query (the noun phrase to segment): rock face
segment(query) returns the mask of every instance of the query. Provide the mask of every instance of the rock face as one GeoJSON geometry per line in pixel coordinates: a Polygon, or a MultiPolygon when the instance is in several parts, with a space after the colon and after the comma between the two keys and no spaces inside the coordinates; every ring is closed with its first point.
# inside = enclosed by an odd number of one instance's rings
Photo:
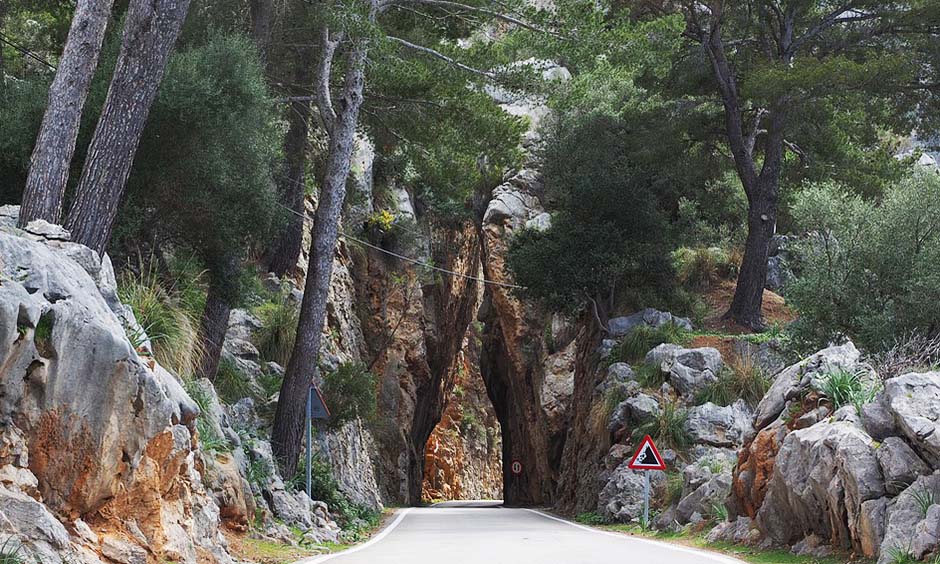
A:
{"type": "Polygon", "coordinates": [[[28,553],[47,562],[60,562],[65,558],[97,563],[99,553],[115,561],[168,560],[191,563],[201,560],[230,561],[219,533],[219,511],[204,488],[195,464],[194,421],[200,411],[174,377],[157,365],[143,362],[126,336],[113,299],[114,280],[107,280],[111,270],[90,249],[68,242],[59,230],[35,230],[31,236],[0,230],[0,434],[7,437],[0,460],[5,479],[0,487],[0,523],[9,523],[28,553]],[[74,526],[87,534],[71,537],[58,521],[95,524],[74,526]],[[94,529],[107,530],[111,536],[103,539],[94,529]]]}
{"type": "Polygon", "coordinates": [[[646,357],[646,363],[653,366],[659,366],[663,372],[669,374],[669,381],[682,396],[693,396],[716,381],[723,364],[720,352],[713,348],[704,348],[688,349],[672,344],[662,344],[648,353],[646,357]]]}
{"type": "Polygon", "coordinates": [[[502,447],[498,420],[487,395],[482,378],[479,373],[479,338],[472,327],[462,352],[454,388],[448,393],[447,404],[441,420],[428,441],[425,454],[423,499],[427,500],[486,499],[502,499],[502,447]]]}

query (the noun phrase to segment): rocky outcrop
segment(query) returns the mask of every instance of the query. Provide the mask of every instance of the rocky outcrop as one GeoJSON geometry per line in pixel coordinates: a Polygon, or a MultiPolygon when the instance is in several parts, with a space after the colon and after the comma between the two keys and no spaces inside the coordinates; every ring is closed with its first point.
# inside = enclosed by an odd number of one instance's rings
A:
{"type": "Polygon", "coordinates": [[[229,561],[219,529],[219,511],[204,487],[196,466],[195,423],[199,410],[173,375],[138,355],[122,325],[119,308],[109,261],[102,262],[92,250],[69,242],[61,231],[47,238],[46,230],[31,234],[4,228],[0,235],[0,434],[4,437],[0,461],[2,480],[0,487],[0,531],[14,535],[28,555],[46,562],[76,561],[155,562],[229,561]]]}
{"type": "Polygon", "coordinates": [[[425,455],[423,499],[428,500],[484,499],[502,499],[502,448],[499,424],[479,372],[479,336],[472,326],[466,338],[457,371],[454,386],[448,394],[447,403],[443,416],[427,443],[425,455]]]}

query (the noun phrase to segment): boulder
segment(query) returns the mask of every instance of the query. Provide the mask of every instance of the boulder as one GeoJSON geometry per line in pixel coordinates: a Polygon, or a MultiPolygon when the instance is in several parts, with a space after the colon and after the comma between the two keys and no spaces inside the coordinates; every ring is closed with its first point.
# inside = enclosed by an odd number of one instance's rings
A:
{"type": "Polygon", "coordinates": [[[866,557],[871,558],[877,556],[884,538],[886,522],[886,513],[889,501],[887,497],[864,501],[860,508],[858,527],[859,543],[862,554],[866,557]]]}
{"type": "Polygon", "coordinates": [[[894,561],[891,554],[893,550],[902,550],[908,552],[917,560],[938,549],[938,531],[940,531],[940,505],[934,504],[926,508],[921,503],[932,495],[937,496],[940,491],[940,475],[935,474],[920,477],[887,505],[884,529],[884,537],[880,547],[879,564],[890,564],[894,561]]]}
{"type": "Polygon", "coordinates": [[[924,459],[934,468],[940,467],[940,372],[912,373],[887,380],[884,393],[888,407],[903,434],[924,459]]]}
{"type": "Polygon", "coordinates": [[[742,399],[729,406],[722,407],[710,402],[689,409],[685,426],[687,431],[694,442],[719,447],[740,447],[743,443],[745,437],[751,430],[751,413],[746,403],[742,399]]]}
{"type": "Polygon", "coordinates": [[[930,470],[924,462],[903,439],[896,437],[890,437],[884,440],[876,452],[878,461],[882,471],[887,492],[892,495],[897,495],[915,481],[919,476],[929,474],[930,470]]]}
{"type": "Polygon", "coordinates": [[[723,541],[737,544],[756,545],[760,538],[760,531],[755,527],[752,518],[741,516],[733,520],[720,523],[710,531],[706,537],[706,540],[711,543],[723,541]]]}
{"type": "Polygon", "coordinates": [[[861,369],[873,375],[871,368],[860,362],[860,353],[852,342],[829,347],[781,371],[775,378],[771,387],[757,406],[754,422],[754,429],[761,430],[781,414],[789,401],[794,399],[812,389],[818,389],[821,385],[821,379],[832,369],[843,369],[855,372],[861,369]]]}
{"type": "Polygon", "coordinates": [[[669,381],[681,396],[692,397],[697,393],[716,381],[723,366],[721,355],[717,349],[711,348],[702,348],[686,349],[673,344],[662,344],[655,348],[647,354],[645,361],[651,365],[660,367],[663,372],[669,373],[669,381]]]}
{"type": "Polygon", "coordinates": [[[645,325],[653,327],[659,327],[669,324],[675,324],[689,331],[693,330],[693,325],[689,319],[676,316],[668,312],[663,312],[650,308],[648,308],[628,316],[618,317],[610,319],[608,323],[608,333],[610,337],[614,339],[624,337],[637,327],[641,325],[645,325]]]}
{"type": "Polygon", "coordinates": [[[888,437],[895,436],[900,433],[893,414],[889,409],[884,393],[877,394],[873,401],[862,406],[861,411],[861,420],[866,432],[876,440],[882,441],[888,437]]]}
{"type": "Polygon", "coordinates": [[[817,424],[809,428],[795,431],[787,435],[777,456],[766,497],[757,514],[757,525],[774,541],[781,544],[791,544],[813,533],[841,548],[860,550],[862,536],[858,526],[862,502],[885,496],[885,486],[872,439],[855,425],[847,422],[817,424]]]}
{"type": "MultiPolygon", "coordinates": [[[[629,522],[642,517],[643,510],[644,480],[643,472],[634,471],[628,468],[628,461],[624,461],[610,474],[599,495],[597,512],[605,519],[615,522],[629,522]]],[[[658,471],[648,472],[650,477],[651,491],[659,484],[665,480],[665,473],[658,471]]]]}
{"type": "Polygon", "coordinates": [[[595,392],[600,395],[604,395],[613,390],[618,390],[621,394],[627,389],[629,382],[636,382],[636,377],[631,367],[627,363],[618,362],[610,365],[607,370],[605,378],[595,388],[595,392]]]}
{"type": "Polygon", "coordinates": [[[693,514],[698,513],[704,515],[714,515],[716,512],[715,508],[722,505],[730,492],[732,479],[730,470],[714,475],[687,495],[681,499],[676,508],[677,520],[683,524],[690,522],[693,514]]]}
{"type": "Polygon", "coordinates": [[[40,503],[27,495],[0,486],[0,539],[0,548],[11,534],[23,552],[24,561],[34,561],[46,564],[62,564],[72,552],[68,533],[62,524],[40,503]]]}

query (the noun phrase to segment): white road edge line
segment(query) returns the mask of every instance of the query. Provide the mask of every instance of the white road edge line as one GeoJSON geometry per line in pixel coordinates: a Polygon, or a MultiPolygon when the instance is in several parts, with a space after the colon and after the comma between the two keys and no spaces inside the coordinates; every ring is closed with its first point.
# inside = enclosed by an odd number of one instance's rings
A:
{"type": "Polygon", "coordinates": [[[410,507],[399,510],[393,522],[379,533],[364,543],[343,551],[329,554],[311,557],[294,562],[293,564],[319,564],[338,557],[358,552],[367,548],[381,541],[395,529],[412,509],[410,507]]]}
{"type": "Polygon", "coordinates": [[[707,558],[713,561],[728,564],[744,564],[744,562],[733,558],[706,551],[669,543],[648,539],[641,537],[606,531],[586,526],[537,510],[526,508],[521,508],[524,510],[552,520],[557,521],[588,532],[614,537],[623,540],[640,542],[659,546],[681,552],[693,554],[707,558]]]}

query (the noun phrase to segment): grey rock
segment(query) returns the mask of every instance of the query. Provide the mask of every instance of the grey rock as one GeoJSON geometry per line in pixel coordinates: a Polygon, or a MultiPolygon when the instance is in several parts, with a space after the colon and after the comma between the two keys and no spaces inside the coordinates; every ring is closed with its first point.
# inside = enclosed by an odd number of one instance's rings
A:
{"type": "Polygon", "coordinates": [[[628,417],[635,422],[642,422],[659,414],[660,410],[659,402],[653,397],[646,394],[640,393],[633,397],[627,399],[623,403],[626,407],[628,417]]]}
{"type": "Polygon", "coordinates": [[[860,509],[858,529],[859,533],[859,541],[862,554],[870,558],[878,555],[885,535],[886,521],[886,516],[889,498],[885,497],[863,502],[860,509]]]}
{"type": "Polygon", "coordinates": [[[846,549],[859,548],[861,535],[857,525],[862,502],[885,496],[885,488],[872,439],[858,427],[846,422],[821,423],[808,428],[791,432],[786,437],[776,457],[764,502],[757,514],[758,525],[775,543],[788,544],[795,542],[810,534],[833,540],[834,544],[846,549]]]}
{"type": "Polygon", "coordinates": [[[706,348],[686,349],[673,344],[661,344],[648,353],[645,360],[647,364],[660,367],[663,372],[669,373],[669,381],[681,396],[691,397],[717,380],[718,374],[723,366],[722,359],[719,350],[712,348],[706,348]]]}
{"type": "Polygon", "coordinates": [[[896,437],[890,437],[884,440],[876,452],[885,482],[889,494],[896,495],[913,483],[919,476],[929,474],[930,470],[924,462],[903,439],[896,437]]]}
{"type": "Polygon", "coordinates": [[[877,395],[873,401],[862,406],[861,411],[861,419],[866,432],[876,440],[882,441],[889,437],[900,434],[893,414],[889,409],[883,391],[877,395]]]}
{"type": "Polygon", "coordinates": [[[751,518],[744,516],[740,516],[733,521],[719,523],[705,538],[710,542],[717,542],[721,541],[739,544],[755,545],[760,539],[760,532],[755,526],[751,518]]]}
{"type": "Polygon", "coordinates": [[[541,232],[545,231],[551,228],[552,224],[552,216],[547,212],[543,212],[525,222],[525,228],[541,232]]]}
{"type": "Polygon", "coordinates": [[[596,386],[595,390],[598,394],[605,395],[608,391],[616,389],[619,390],[625,388],[628,383],[636,380],[635,374],[630,366],[626,363],[618,362],[610,365],[607,370],[604,380],[596,386]]]}
{"type": "Polygon", "coordinates": [[[713,515],[715,511],[715,507],[723,504],[731,490],[732,477],[730,471],[712,477],[695,489],[688,495],[681,499],[677,506],[676,511],[677,518],[680,523],[686,523],[691,522],[693,513],[713,515]]]}
{"type": "Polygon", "coordinates": [[[147,552],[141,547],[115,535],[107,535],[102,539],[101,548],[102,555],[110,560],[119,564],[147,564],[147,552]]]}
{"type": "MultiPolygon", "coordinates": [[[[598,498],[598,513],[607,520],[618,522],[629,522],[642,517],[643,507],[644,477],[642,472],[633,471],[627,467],[627,460],[613,471],[603,486],[598,498]]],[[[651,489],[665,480],[665,473],[657,471],[649,472],[651,489]]]]}
{"type": "Polygon", "coordinates": [[[614,338],[619,338],[625,336],[638,326],[643,325],[647,325],[653,327],[660,327],[671,323],[679,326],[689,331],[693,330],[693,325],[689,319],[676,316],[668,312],[663,312],[650,308],[648,308],[628,316],[618,317],[610,319],[608,323],[608,334],[614,338]]]}
{"type": "Polygon", "coordinates": [[[501,224],[508,221],[513,228],[521,227],[528,220],[542,213],[542,208],[536,197],[517,189],[508,182],[499,186],[493,190],[492,197],[484,214],[483,224],[501,224]]]}
{"type": "Polygon", "coordinates": [[[754,422],[754,428],[759,431],[780,416],[789,400],[796,398],[806,391],[819,385],[820,378],[830,371],[837,368],[854,371],[860,368],[860,353],[851,341],[842,345],[829,347],[781,371],[775,378],[773,384],[757,406],[754,422]]]}
{"type": "Polygon", "coordinates": [[[609,357],[613,349],[617,345],[617,341],[612,339],[603,339],[598,349],[598,354],[601,360],[605,359],[609,357]]]}
{"type": "Polygon", "coordinates": [[[886,382],[884,392],[889,411],[892,413],[901,431],[923,458],[934,468],[940,467],[940,372],[912,373],[893,378],[886,382]]]}
{"type": "Polygon", "coordinates": [[[815,534],[810,534],[802,540],[793,545],[791,549],[791,553],[800,556],[808,556],[816,558],[824,558],[832,555],[832,549],[819,537],[815,534]]]}
{"type": "Polygon", "coordinates": [[[794,429],[802,429],[810,427],[823,420],[829,416],[830,412],[829,408],[826,406],[820,406],[808,412],[798,418],[794,424],[794,429]]]}
{"type": "Polygon", "coordinates": [[[689,409],[685,428],[694,442],[719,447],[738,447],[742,445],[744,437],[751,429],[751,413],[746,403],[742,399],[729,406],[721,407],[710,402],[689,409]]]}
{"type": "Polygon", "coordinates": [[[920,559],[937,549],[938,518],[940,518],[940,505],[932,505],[925,516],[917,500],[925,492],[940,492],[940,475],[921,476],[907,489],[888,504],[884,537],[880,549],[879,564],[891,564],[893,560],[890,554],[893,548],[909,551],[915,558],[920,559]]]}
{"type": "Polygon", "coordinates": [[[39,219],[28,222],[24,230],[28,233],[45,239],[59,241],[71,241],[71,235],[69,231],[60,225],[50,223],[45,220],[39,219]]]}
{"type": "Polygon", "coordinates": [[[62,562],[60,556],[65,556],[69,551],[70,541],[68,533],[61,523],[40,503],[23,493],[12,491],[0,485],[0,533],[13,533],[25,550],[41,561],[58,563],[62,562]]]}

